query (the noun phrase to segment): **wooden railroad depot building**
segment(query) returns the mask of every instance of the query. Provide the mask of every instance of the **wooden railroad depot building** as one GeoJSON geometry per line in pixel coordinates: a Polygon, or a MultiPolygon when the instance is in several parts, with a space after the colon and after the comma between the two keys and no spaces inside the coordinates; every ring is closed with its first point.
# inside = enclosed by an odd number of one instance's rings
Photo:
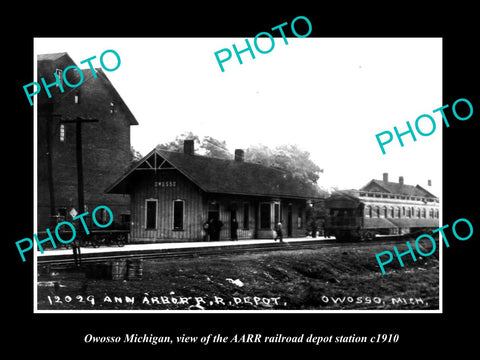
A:
{"type": "Polygon", "coordinates": [[[274,224],[282,219],[284,237],[298,237],[305,236],[305,217],[307,201],[321,197],[316,189],[295,179],[289,172],[244,161],[244,150],[236,150],[234,159],[228,160],[202,156],[194,154],[194,143],[190,140],[185,140],[183,152],[166,151],[155,148],[107,189],[108,194],[130,194],[131,204],[130,242],[141,243],[183,241],[205,241],[203,226],[209,219],[219,219],[223,224],[220,234],[219,240],[231,240],[231,224],[235,219],[238,224],[237,236],[239,240],[244,239],[259,238],[272,239],[274,224]]]}

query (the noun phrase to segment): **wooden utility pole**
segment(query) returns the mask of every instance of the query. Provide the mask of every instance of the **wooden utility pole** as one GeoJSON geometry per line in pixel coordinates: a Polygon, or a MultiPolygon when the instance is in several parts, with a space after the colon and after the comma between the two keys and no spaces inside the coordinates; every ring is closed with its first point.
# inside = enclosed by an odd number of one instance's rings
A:
{"type": "Polygon", "coordinates": [[[50,112],[46,118],[46,137],[45,135],[47,149],[46,150],[47,163],[48,181],[49,196],[50,212],[50,217],[56,215],[55,196],[54,190],[53,175],[52,150],[51,128],[52,126],[53,117],[50,112]]]}
{"type": "Polygon", "coordinates": [[[86,119],[78,117],[76,119],[60,120],[60,123],[76,123],[76,159],[77,175],[78,207],[79,207],[78,212],[83,213],[85,208],[84,193],[83,169],[82,138],[82,124],[85,123],[98,122],[98,119],[86,119]]]}

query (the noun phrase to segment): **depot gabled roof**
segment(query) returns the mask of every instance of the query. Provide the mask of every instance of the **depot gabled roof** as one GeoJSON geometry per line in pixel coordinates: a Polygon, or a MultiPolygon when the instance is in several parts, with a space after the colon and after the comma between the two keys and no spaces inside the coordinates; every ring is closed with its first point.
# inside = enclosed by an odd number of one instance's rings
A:
{"type": "Polygon", "coordinates": [[[147,155],[110,187],[105,192],[110,193],[128,194],[134,190],[136,179],[147,169],[155,170],[168,169],[176,169],[206,193],[216,193],[261,196],[266,196],[307,199],[322,198],[322,194],[313,186],[296,179],[288,172],[258,164],[243,161],[219,159],[210,157],[163,150],[156,148],[147,155]]]}

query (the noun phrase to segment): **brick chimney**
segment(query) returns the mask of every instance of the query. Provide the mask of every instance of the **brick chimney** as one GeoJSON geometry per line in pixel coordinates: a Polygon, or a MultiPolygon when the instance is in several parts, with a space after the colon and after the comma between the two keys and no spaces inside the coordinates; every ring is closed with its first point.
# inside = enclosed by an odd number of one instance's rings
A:
{"type": "Polygon", "coordinates": [[[243,162],[244,160],[244,150],[240,149],[235,149],[235,153],[234,157],[235,161],[243,162]]]}
{"type": "Polygon", "coordinates": [[[188,155],[194,155],[194,140],[184,140],[184,153],[188,155]]]}
{"type": "Polygon", "coordinates": [[[428,182],[428,186],[430,186],[431,188],[432,184],[432,180],[429,179],[428,182]]]}
{"type": "Polygon", "coordinates": [[[383,180],[384,182],[388,182],[388,173],[383,173],[383,180]]]}
{"type": "Polygon", "coordinates": [[[399,178],[399,184],[402,185],[404,184],[404,178],[405,177],[401,176],[399,178]]]}

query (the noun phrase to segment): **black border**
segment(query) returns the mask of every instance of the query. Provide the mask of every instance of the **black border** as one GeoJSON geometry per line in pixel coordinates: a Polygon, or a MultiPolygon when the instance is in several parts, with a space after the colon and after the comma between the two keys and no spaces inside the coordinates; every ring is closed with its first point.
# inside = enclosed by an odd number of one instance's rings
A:
{"type": "Polygon", "coordinates": [[[184,351],[193,351],[194,357],[215,350],[230,356],[244,351],[258,358],[261,346],[270,357],[290,349],[304,356],[308,351],[318,355],[329,353],[339,355],[344,351],[382,356],[400,353],[416,357],[423,351],[433,356],[438,350],[460,347],[464,353],[475,344],[474,332],[469,321],[476,311],[475,260],[478,248],[478,214],[473,211],[477,196],[475,129],[479,116],[478,87],[479,71],[478,38],[474,37],[474,7],[458,3],[422,9],[404,3],[382,8],[362,3],[353,6],[343,3],[335,9],[314,3],[302,9],[295,9],[288,4],[274,3],[261,12],[257,6],[222,4],[211,10],[202,5],[198,10],[185,3],[182,10],[174,10],[156,2],[130,4],[113,3],[102,8],[97,4],[74,4],[70,9],[65,6],[36,5],[27,12],[21,12],[16,25],[5,25],[4,34],[11,36],[6,44],[4,70],[7,74],[7,84],[4,88],[4,106],[8,110],[3,122],[5,127],[3,147],[7,201],[4,205],[5,252],[6,264],[4,295],[4,318],[12,316],[5,326],[8,334],[4,340],[8,348],[20,353],[31,346],[40,358],[48,356],[90,355],[99,352],[119,356],[131,350],[139,356],[149,355],[164,356],[173,349],[177,355],[184,351]],[[467,98],[474,105],[474,116],[466,122],[452,120],[450,129],[444,128],[443,167],[443,224],[451,224],[458,218],[468,218],[475,228],[474,237],[464,242],[453,240],[449,249],[444,249],[443,287],[444,314],[160,314],[33,314],[33,257],[22,263],[14,242],[33,233],[33,110],[26,101],[22,86],[32,81],[33,38],[55,36],[121,37],[126,36],[165,37],[198,37],[211,36],[248,38],[300,15],[308,17],[313,27],[311,37],[443,37],[443,104],[451,104],[459,98],[467,98]],[[87,345],[82,341],[85,334],[121,335],[132,332],[161,334],[175,336],[183,333],[199,336],[218,333],[226,335],[249,333],[296,335],[313,333],[317,335],[374,335],[378,333],[400,334],[400,341],[396,344],[296,345],[265,345],[251,344],[161,346],[141,345],[87,345]]]}

